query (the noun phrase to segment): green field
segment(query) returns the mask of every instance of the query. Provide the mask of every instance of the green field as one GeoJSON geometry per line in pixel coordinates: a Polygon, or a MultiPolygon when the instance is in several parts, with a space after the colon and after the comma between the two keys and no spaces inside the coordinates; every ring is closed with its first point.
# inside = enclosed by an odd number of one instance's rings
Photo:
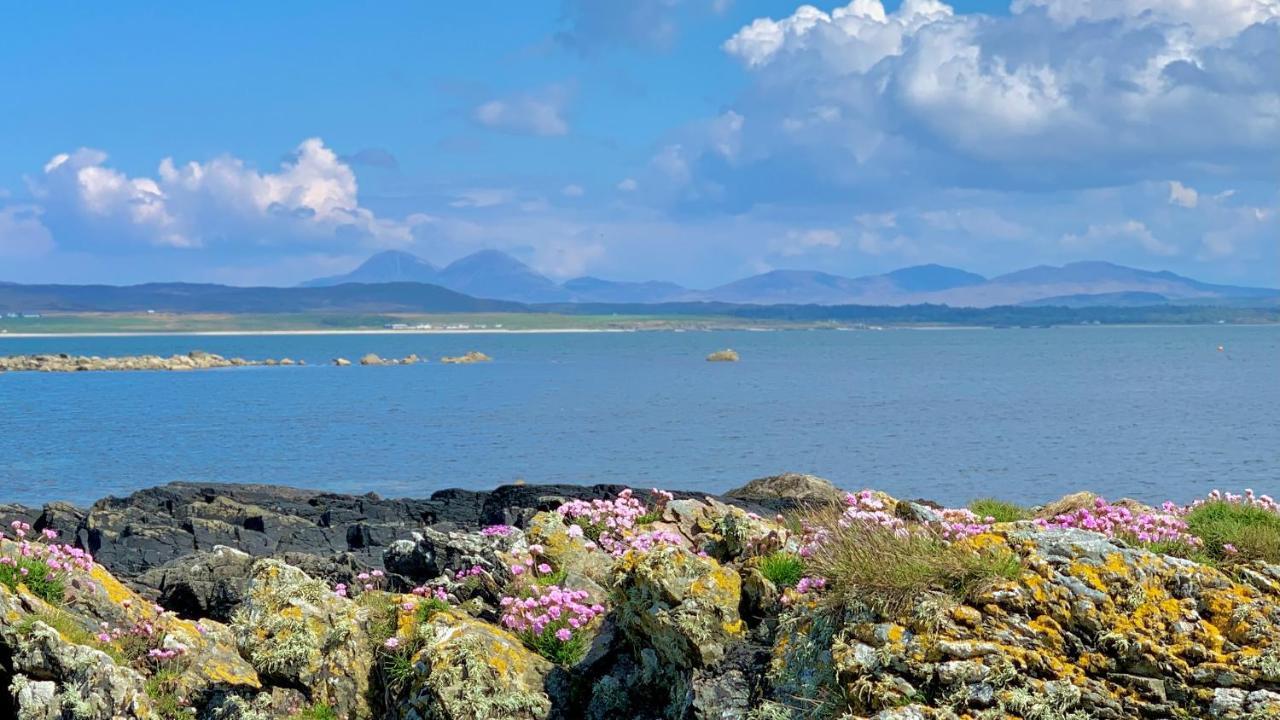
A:
{"type": "Polygon", "coordinates": [[[567,315],[544,313],[454,314],[405,314],[311,313],[289,314],[70,313],[66,314],[45,314],[38,318],[0,318],[0,334],[143,333],[291,331],[339,331],[384,330],[387,325],[403,323],[407,325],[430,324],[437,330],[449,325],[468,325],[473,329],[521,331],[526,330],[647,330],[741,328],[781,326],[777,321],[735,319],[721,316],[567,315]]]}

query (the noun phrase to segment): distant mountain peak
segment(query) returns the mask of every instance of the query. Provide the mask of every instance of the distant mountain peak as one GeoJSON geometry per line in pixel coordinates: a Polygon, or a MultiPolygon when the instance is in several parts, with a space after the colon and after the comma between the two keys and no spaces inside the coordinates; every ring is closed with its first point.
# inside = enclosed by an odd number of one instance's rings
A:
{"type": "Polygon", "coordinates": [[[398,250],[385,250],[372,255],[351,272],[341,275],[319,278],[302,283],[302,287],[317,287],[330,286],[348,283],[362,283],[371,284],[395,282],[411,282],[434,283],[439,269],[429,262],[411,253],[398,250]]]}

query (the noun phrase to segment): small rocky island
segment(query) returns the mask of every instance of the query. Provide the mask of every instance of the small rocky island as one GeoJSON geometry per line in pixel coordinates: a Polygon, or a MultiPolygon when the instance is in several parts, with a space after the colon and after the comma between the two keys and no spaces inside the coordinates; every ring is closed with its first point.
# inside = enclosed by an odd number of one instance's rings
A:
{"type": "Polygon", "coordinates": [[[786,475],[759,479],[721,497],[610,486],[505,486],[489,492],[443,490],[423,499],[384,499],[258,485],[172,484],[99,501],[87,510],[56,502],[39,509],[0,505],[0,717],[27,720],[136,718],[221,720],[638,718],[1051,720],[1280,717],[1280,506],[1264,496],[1215,494],[1189,505],[1155,508],[1081,494],[1033,509],[988,500],[952,509],[866,490],[847,493],[814,476],[786,475]]]}
{"type": "Polygon", "coordinates": [[[45,354],[0,356],[0,372],[34,371],[39,372],[126,371],[180,371],[263,365],[300,365],[306,362],[285,358],[281,359],[247,360],[239,357],[227,358],[216,354],[199,351],[193,351],[186,354],[169,356],[147,355],[114,357],[80,356],[65,354],[45,354]]]}

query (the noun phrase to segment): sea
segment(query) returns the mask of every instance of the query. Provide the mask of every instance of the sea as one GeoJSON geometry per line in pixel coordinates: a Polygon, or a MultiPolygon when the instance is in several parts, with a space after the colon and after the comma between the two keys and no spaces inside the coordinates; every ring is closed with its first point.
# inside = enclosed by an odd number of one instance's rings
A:
{"type": "Polygon", "coordinates": [[[423,497],[442,488],[488,489],[504,483],[618,483],[719,493],[761,476],[790,471],[818,474],[847,489],[876,488],[900,496],[957,504],[988,495],[1034,505],[1078,490],[1157,501],[1188,501],[1215,488],[1280,493],[1280,326],[1217,325],[1178,327],[1066,327],[1025,329],[429,334],[204,335],[0,337],[0,354],[57,353],[96,355],[171,354],[199,350],[254,359],[287,357],[308,362],[305,367],[255,367],[186,372],[0,373],[0,502],[36,504],[58,499],[80,504],[172,481],[271,483],[387,497],[423,497]],[[333,357],[356,359],[369,352],[392,358],[416,353],[432,362],[409,366],[334,367],[333,357]],[[473,350],[492,355],[492,363],[444,366],[437,358],[473,350]],[[738,363],[708,363],[704,356],[725,347],[741,353],[738,363]]]}

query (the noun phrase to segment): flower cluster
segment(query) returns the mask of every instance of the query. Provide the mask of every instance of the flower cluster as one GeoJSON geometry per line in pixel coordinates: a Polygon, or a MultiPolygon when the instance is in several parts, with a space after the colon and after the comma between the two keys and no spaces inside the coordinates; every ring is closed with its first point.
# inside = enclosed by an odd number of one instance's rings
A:
{"type": "MultiPolygon", "coordinates": [[[[156,622],[146,620],[138,621],[127,627],[114,627],[106,622],[100,623],[96,638],[100,644],[115,646],[123,655],[137,661],[148,661],[154,664],[160,664],[184,656],[188,648],[178,643],[164,643],[165,633],[158,623],[158,617],[156,622]]],[[[157,608],[157,613],[162,612],[163,608],[157,608]]]]}
{"type": "Polygon", "coordinates": [[[1199,546],[1202,540],[1188,532],[1188,525],[1174,514],[1151,512],[1135,513],[1128,508],[1111,504],[1099,497],[1092,508],[1082,508],[1074,512],[1061,514],[1051,519],[1036,519],[1036,524],[1042,528],[1074,528],[1098,532],[1110,537],[1118,537],[1146,543],[1165,542],[1199,546]]]}
{"type": "MultiPolygon", "coordinates": [[[[413,588],[411,592],[413,595],[434,600],[445,603],[449,603],[449,596],[447,591],[441,586],[432,586],[424,585],[413,588]]],[[[411,611],[414,607],[408,607],[411,603],[405,603],[405,610],[411,611]]]]}
{"type": "Polygon", "coordinates": [[[29,523],[16,520],[9,524],[13,534],[11,539],[0,531],[0,541],[11,540],[11,544],[0,549],[0,583],[14,589],[20,584],[26,584],[30,590],[50,602],[62,601],[65,577],[74,570],[89,571],[93,568],[93,558],[91,554],[71,545],[54,542],[58,537],[57,531],[47,528],[36,534],[29,523]]]}
{"type": "Polygon", "coordinates": [[[386,574],[381,570],[376,569],[369,572],[361,572],[355,577],[356,582],[349,585],[345,583],[336,583],[334,587],[334,594],[340,597],[353,597],[362,592],[368,592],[380,589],[386,574]]]}
{"type": "Polygon", "coordinates": [[[647,518],[655,518],[674,497],[671,493],[656,489],[651,490],[657,499],[655,507],[650,511],[629,489],[623,489],[614,500],[572,500],[561,505],[558,509],[559,514],[570,524],[570,534],[575,537],[584,537],[590,541],[589,546],[596,544],[610,554],[620,555],[630,549],[625,537],[647,518]]]}
{"type": "MultiPolygon", "coordinates": [[[[655,530],[628,536],[622,543],[616,544],[612,553],[619,556],[630,550],[636,550],[642,552],[646,552],[660,545],[682,545],[684,541],[680,534],[665,530],[655,530]]],[[[706,556],[704,551],[699,555],[706,556]]]]}
{"type": "Polygon", "coordinates": [[[587,637],[584,631],[588,624],[605,612],[603,605],[592,603],[588,591],[566,589],[555,584],[541,588],[539,593],[528,597],[505,596],[499,601],[502,608],[501,623],[521,637],[526,643],[545,656],[558,662],[567,663],[575,662],[585,649],[587,637]]]}
{"type": "Polygon", "coordinates": [[[1275,500],[1268,495],[1257,496],[1252,489],[1245,489],[1243,494],[1224,492],[1214,489],[1205,498],[1197,499],[1187,506],[1181,507],[1177,506],[1170,502],[1164,503],[1163,509],[1171,514],[1184,515],[1199,507],[1208,503],[1220,502],[1257,508],[1280,514],[1280,503],[1275,500]]]}
{"type": "Polygon", "coordinates": [[[842,514],[839,522],[841,526],[848,527],[855,524],[873,524],[889,529],[900,535],[904,535],[908,533],[905,522],[887,511],[887,506],[872,490],[863,490],[855,494],[846,494],[845,498],[846,508],[842,514]]]}
{"type": "Polygon", "coordinates": [[[980,517],[968,509],[960,508],[945,508],[937,512],[940,516],[940,534],[944,539],[954,541],[979,535],[990,531],[995,521],[993,517],[980,517]]]}
{"type": "Polygon", "coordinates": [[[505,537],[510,536],[513,530],[512,526],[503,524],[487,526],[481,530],[480,534],[486,537],[505,537]]]}
{"type": "Polygon", "coordinates": [[[520,562],[513,563],[509,568],[511,575],[517,579],[528,578],[536,584],[546,584],[555,579],[557,572],[546,560],[535,559],[544,553],[544,547],[538,544],[529,545],[529,554],[520,562]]]}

